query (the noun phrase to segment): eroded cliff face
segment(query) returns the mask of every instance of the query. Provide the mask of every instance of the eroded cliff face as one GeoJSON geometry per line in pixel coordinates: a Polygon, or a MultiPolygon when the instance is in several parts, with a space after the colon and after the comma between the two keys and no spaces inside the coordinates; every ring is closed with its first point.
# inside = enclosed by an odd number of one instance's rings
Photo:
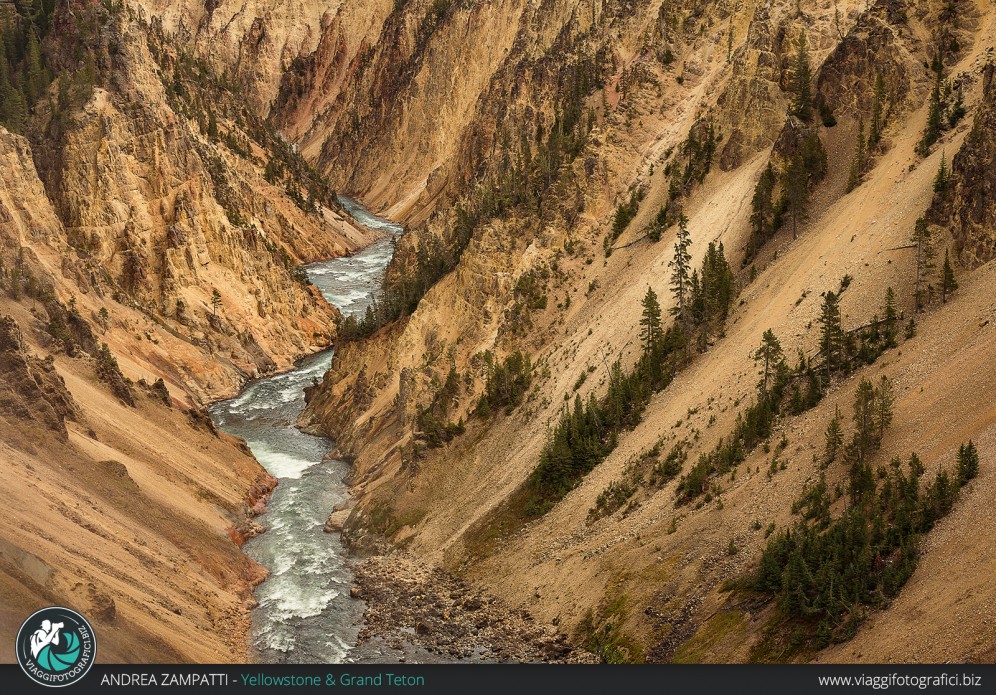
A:
{"type": "MultiPolygon", "coordinates": [[[[84,314],[85,301],[60,304],[55,291],[91,289],[69,273],[61,276],[53,245],[61,242],[63,231],[33,167],[27,142],[4,131],[0,140],[4,171],[0,188],[0,239],[3,251],[0,308],[0,364],[4,384],[0,398],[0,463],[5,473],[5,513],[0,524],[0,577],[4,598],[0,631],[10,646],[23,617],[43,605],[67,605],[82,611],[99,627],[103,659],[120,662],[174,659],[181,661],[241,661],[246,657],[247,608],[252,604],[251,589],[266,573],[238,551],[238,543],[259,529],[251,517],[262,509],[258,503],[275,484],[237,441],[218,436],[201,410],[177,407],[163,381],[127,380],[110,351],[97,347],[98,323],[84,314]]],[[[13,661],[12,647],[4,648],[3,661],[13,661]]],[[[134,365],[124,364],[134,378],[134,365]]],[[[133,322],[139,313],[129,309],[133,322]]]]}
{"type": "MultiPolygon", "coordinates": [[[[295,65],[284,79],[277,121],[300,135],[304,153],[316,156],[336,187],[355,192],[370,204],[401,218],[413,211],[421,195],[421,208],[443,189],[454,174],[445,167],[454,160],[465,130],[474,116],[479,96],[492,82],[498,67],[509,62],[509,51],[539,50],[553,38],[541,30],[521,31],[530,20],[523,16],[524,2],[472,4],[419,2],[372,5],[370,18],[359,21],[358,10],[343,8],[325,29],[317,51],[295,65]],[[512,48],[517,37],[529,44],[512,48]],[[356,26],[371,28],[357,35],[356,26]]],[[[562,21],[566,3],[548,3],[544,11],[551,27],[562,21]]]]}
{"type": "MultiPolygon", "coordinates": [[[[499,66],[468,125],[454,129],[493,147],[451,150],[443,193],[422,202],[459,198],[466,212],[481,198],[503,212],[479,216],[465,246],[450,243],[463,222],[448,204],[409,234],[388,277],[415,271],[437,241],[457,259],[409,313],[360,340],[340,347],[331,370],[310,400],[305,422],[336,437],[343,453],[356,457],[352,480],[358,500],[343,533],[354,543],[379,546],[385,539],[482,584],[543,620],[558,620],[583,641],[593,625],[611,628],[632,659],[722,661],[758,658],[774,611],[772,604],[736,605],[720,587],[754,569],[767,524],[793,525],[793,501],[821,474],[816,456],[835,408],[849,409],[858,375],[840,381],[817,407],[778,426],[788,442],[785,471],[768,476],[771,455],[760,448],[698,508],[676,503],[678,480],[639,493],[606,517],[594,513],[604,495],[615,494],[655,449],[686,441],[690,463],[733,429],[740,408],[757,394],[752,350],[772,327],[787,354],[817,355],[813,334],[822,292],[841,291],[845,329],[865,324],[878,312],[887,286],[893,288],[901,311],[911,314],[914,276],[908,241],[916,220],[932,204],[932,181],[943,153],[963,148],[968,118],[984,122],[988,109],[981,85],[995,20],[991,3],[965,3],[953,19],[944,3],[827,4],[760,3],[729,9],[689,5],[666,11],[651,3],[587,14],[548,12],[551,24],[567,16],[548,52],[581,45],[591,56],[609,46],[581,106],[595,116],[576,153],[523,204],[506,202],[517,174],[525,149],[502,129],[554,114],[559,92],[510,59],[499,66]],[[738,273],[739,300],[721,333],[696,349],[690,366],[650,402],[639,425],[621,435],[616,449],[553,508],[524,525],[507,524],[517,493],[528,479],[565,401],[604,394],[616,356],[627,369],[640,355],[641,300],[651,286],[667,311],[676,214],[649,240],[661,209],[687,214],[693,267],[699,267],[709,242],[722,242],[738,273]],[[751,199],[769,158],[779,178],[808,134],[816,136],[827,163],[810,190],[809,213],[795,240],[788,224],[772,237],[752,267],[738,270],[751,234],[751,199]],[[964,86],[967,120],[944,133],[925,158],[916,153],[933,79],[929,65],[940,45],[946,74],[964,86]],[[532,357],[533,376],[520,405],[485,416],[478,409],[490,366],[521,349],[532,357]],[[793,115],[797,43],[804,27],[810,54],[814,101],[827,107],[805,126],[793,115]],[[867,129],[875,109],[876,70],[882,75],[883,138],[862,159],[856,189],[846,192],[861,120],[867,129]],[[711,146],[713,168],[698,178],[694,153],[711,146]],[[516,75],[513,98],[497,88],[516,75]],[[504,99],[511,118],[490,117],[504,99]],[[692,171],[672,193],[676,171],[692,171]],[[619,216],[631,198],[637,209],[619,216]]],[[[996,378],[987,355],[990,265],[961,276],[958,298],[918,320],[918,336],[878,363],[897,383],[896,422],[887,455],[919,451],[931,470],[950,465],[960,441],[994,441],[993,414],[972,407],[996,378]],[[925,393],[935,393],[953,411],[939,412],[925,393]]],[[[992,543],[956,544],[957,527],[985,523],[982,499],[992,484],[990,453],[983,474],[953,518],[936,528],[922,567],[894,606],[873,617],[854,642],[792,658],[929,660],[988,658],[981,596],[963,611],[945,614],[958,596],[977,596],[996,560],[992,543]],[[901,627],[914,605],[930,596],[927,621],[943,641],[918,638],[901,627]],[[958,551],[979,560],[951,589],[942,568],[958,551]]],[[[406,192],[420,187],[431,167],[392,168],[406,192]]],[[[509,53],[545,34],[544,19],[536,15],[509,53]]],[[[387,206],[371,174],[347,179],[387,206]]],[[[366,117],[399,121],[401,97],[366,117]]],[[[363,119],[351,131],[376,153],[389,146],[375,143],[363,119]]],[[[441,31],[464,11],[457,6],[440,19],[441,31]]],[[[525,128],[530,154],[540,152],[540,142],[525,128]]]]}
{"type": "MultiPolygon", "coordinates": [[[[4,297],[0,302],[0,367],[5,381],[0,401],[0,462],[5,472],[5,512],[0,523],[0,582],[4,598],[0,632],[10,646],[22,619],[43,605],[68,605],[84,613],[98,629],[102,660],[110,662],[148,662],[166,659],[184,662],[242,661],[246,658],[247,608],[252,605],[251,589],[266,573],[240,552],[237,543],[258,529],[251,516],[261,509],[255,505],[275,484],[239,444],[210,430],[205,423],[163,402],[161,390],[136,386],[129,406],[116,396],[101,376],[102,362],[87,354],[53,356],[45,324],[21,304],[4,297]]],[[[13,648],[5,645],[1,659],[13,663],[13,648]]]]}
{"type": "MultiPolygon", "coordinates": [[[[710,122],[719,134],[716,160],[721,166],[749,158],[756,168],[758,153],[792,130],[785,117],[793,71],[792,58],[802,19],[814,22],[809,31],[814,61],[829,56],[837,30],[859,19],[857,11],[837,17],[825,7],[799,18],[793,6],[750,6],[735,14],[692,5],[669,9],[654,4],[581,12],[575,7],[520,22],[513,52],[481,92],[473,121],[461,129],[461,147],[447,167],[479,174],[480,180],[454,185],[452,190],[469,192],[460,205],[471,208],[477,199],[508,196],[524,157],[546,158],[542,133],[559,116],[558,108],[578,86],[554,68],[580,56],[591,56],[578,107],[590,120],[582,126],[582,146],[558,171],[543,173],[553,184],[534,188],[536,201],[526,209],[513,209],[505,219],[483,219],[452,272],[428,292],[412,315],[360,343],[341,346],[329,374],[304,415],[306,422],[334,434],[344,454],[362,451],[361,460],[377,460],[387,450],[411,460],[418,411],[427,406],[452,365],[466,372],[467,391],[451,411],[453,419],[470,416],[487,371],[482,355],[490,351],[500,356],[523,344],[535,348],[560,341],[561,311],[570,316],[586,310],[571,305],[583,279],[565,267],[593,264],[605,255],[600,243],[616,208],[636,188],[647,193],[634,220],[613,244],[624,248],[638,240],[665,201],[670,170],[684,167],[687,138],[710,122]],[[551,36],[552,44],[539,50],[536,37],[551,36]],[[745,27],[741,45],[736,42],[738,27],[745,27]],[[517,143],[511,133],[526,132],[517,143]],[[400,445],[392,440],[401,431],[400,445]]],[[[413,272],[419,252],[461,223],[450,208],[409,232],[401,242],[387,279],[413,272]]],[[[604,280],[604,271],[583,273],[586,302],[604,280]]],[[[826,84],[844,84],[855,71],[843,66],[826,84]]],[[[548,419],[558,403],[541,405],[548,419]]],[[[853,106],[834,94],[843,112],[853,106]]],[[[632,300],[639,288],[631,287],[625,296],[632,300]]],[[[625,334],[635,343],[635,327],[625,334]]],[[[447,15],[436,19],[444,27],[447,15]]]]}
{"type": "Polygon", "coordinates": [[[951,230],[954,238],[954,252],[966,267],[975,267],[990,261],[996,254],[996,145],[992,137],[996,123],[996,79],[991,62],[977,77],[981,79],[983,95],[971,130],[963,147],[953,156],[950,179],[945,189],[935,200],[930,212],[931,221],[951,230]]]}
{"type": "Polygon", "coordinates": [[[102,29],[119,37],[109,77],[77,108],[65,113],[40,102],[32,124],[30,153],[44,188],[26,182],[16,196],[36,201],[40,210],[55,209],[41,240],[23,236],[18,242],[42,257],[57,279],[57,292],[64,302],[73,294],[89,318],[104,309],[104,339],[142,374],[162,375],[173,388],[199,400],[233,394],[245,379],[288,367],[294,358],[328,344],[334,332],[335,310],[295,274],[298,264],[351,252],[372,238],[343,218],[330,195],[320,196],[292,176],[293,152],[194,64],[184,61],[159,29],[116,16],[102,29]]]}
{"type": "Polygon", "coordinates": [[[140,16],[148,20],[158,19],[183,49],[207,61],[219,74],[224,73],[239,85],[252,108],[259,114],[265,116],[273,105],[284,71],[298,58],[309,53],[315,49],[323,28],[345,3],[310,0],[266,0],[250,3],[234,0],[221,0],[205,2],[198,0],[137,0],[131,4],[140,16]]]}
{"type": "MultiPolygon", "coordinates": [[[[43,76],[54,76],[18,126],[20,136],[0,127],[0,322],[0,460],[7,494],[0,532],[1,633],[9,646],[24,616],[46,604],[77,607],[97,624],[104,661],[245,661],[251,589],[266,573],[238,550],[242,542],[262,529],[254,520],[275,484],[240,442],[216,432],[203,408],[210,399],[234,394],[247,379],[289,367],[296,357],[326,347],[334,336],[338,314],[302,277],[299,264],[352,252],[373,238],[344,218],[331,192],[285,140],[262,120],[233,85],[164,30],[161,19],[142,20],[134,5],[73,0],[45,17],[43,76]]],[[[23,32],[25,20],[9,5],[0,14],[3,32],[23,32]]],[[[12,649],[4,647],[3,660],[13,661],[12,649]]]]}

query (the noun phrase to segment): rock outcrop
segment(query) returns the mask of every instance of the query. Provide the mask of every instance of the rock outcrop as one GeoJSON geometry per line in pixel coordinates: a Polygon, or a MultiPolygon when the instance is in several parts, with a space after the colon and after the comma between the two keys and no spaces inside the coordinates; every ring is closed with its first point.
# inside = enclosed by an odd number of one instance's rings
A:
{"type": "Polygon", "coordinates": [[[996,142],[993,137],[996,127],[996,81],[994,63],[989,63],[981,74],[982,98],[975,116],[972,128],[961,147],[952,159],[950,177],[945,189],[937,195],[929,212],[931,221],[950,230],[954,238],[955,255],[967,268],[974,268],[996,257],[996,142]]]}
{"type": "MultiPolygon", "coordinates": [[[[741,405],[757,397],[752,350],[771,327],[787,353],[813,359],[821,292],[841,292],[845,328],[862,325],[881,312],[887,287],[899,311],[912,312],[913,275],[908,240],[916,220],[930,204],[940,147],[925,160],[913,150],[923,128],[932,55],[940,45],[945,74],[976,73],[992,39],[992,4],[952,19],[938,1],[913,6],[885,0],[877,3],[749,3],[731,17],[727,9],[684,2],[670,12],[641,3],[574,13],[555,1],[535,16],[526,7],[505,59],[479,92],[469,121],[442,113],[437,123],[448,141],[437,146],[418,122],[439,67],[429,67],[452,48],[446,33],[475,12],[459,6],[440,14],[421,51],[402,28],[414,25],[401,11],[384,21],[400,48],[372,47],[365,62],[315,54],[292,85],[302,105],[320,65],[343,65],[333,104],[301,137],[325,138],[322,163],[343,162],[339,180],[414,221],[386,278],[412,278],[444,249],[431,286],[370,334],[340,348],[322,385],[309,393],[305,424],[336,438],[342,453],[356,459],[350,480],[358,499],[348,515],[338,511],[328,526],[365,550],[397,543],[547,620],[558,619],[580,641],[600,625],[628,643],[632,659],[747,660],[764,637],[770,611],[731,609],[723,585],[750,572],[766,540],[755,530],[794,524],[793,503],[822,472],[817,455],[836,407],[849,408],[854,384],[835,381],[819,407],[778,424],[787,444],[783,477],[757,475],[771,465],[774,442],[749,454],[746,467],[716,480],[706,503],[681,505],[677,478],[640,496],[625,496],[638,462],[687,441],[691,462],[733,431],[741,405]],[[650,286],[668,311],[675,232],[668,205],[688,216],[693,267],[698,267],[710,242],[722,242],[736,270],[740,299],[721,334],[699,346],[692,367],[651,400],[640,423],[612,440],[612,452],[549,510],[524,509],[523,495],[565,403],[603,397],[615,377],[613,361],[629,370],[642,353],[641,302],[650,286]],[[772,205],[780,205],[787,161],[806,135],[818,137],[819,176],[806,171],[807,214],[795,239],[784,223],[753,268],[741,269],[756,182],[772,160],[772,205]],[[554,123],[560,96],[553,68],[578,55],[600,56],[578,102],[593,118],[574,156],[560,160],[547,188],[530,189],[518,179],[524,159],[544,160],[536,126],[554,123]],[[496,365],[520,350],[530,356],[533,373],[519,404],[495,412],[480,404],[496,365]],[[882,83],[883,141],[862,163],[854,190],[845,191],[861,115],[869,122],[877,82],[882,83]],[[787,113],[795,99],[796,45],[806,30],[814,114],[807,122],[787,113]],[[356,163],[341,145],[356,142],[391,163],[383,173],[356,163]],[[336,103],[358,89],[361,118],[350,124],[336,103]],[[610,515],[592,513],[615,494],[627,500],[610,515]],[[431,172],[445,183],[422,195],[431,172]],[[391,95],[390,103],[369,103],[369,92],[391,95]],[[698,177],[694,157],[713,157],[698,177]],[[439,201],[460,200],[460,212],[439,201]],[[723,615],[723,634],[710,619],[723,615]]],[[[993,417],[966,406],[925,430],[930,388],[952,405],[967,382],[953,366],[935,379],[915,364],[948,359],[993,383],[985,360],[988,266],[960,280],[965,304],[915,319],[921,334],[881,363],[903,387],[890,454],[917,449],[940,469],[969,437],[993,441],[993,417]],[[957,436],[941,431],[963,417],[957,436]]],[[[886,633],[910,608],[869,621],[864,658],[977,658],[985,649],[969,638],[934,646],[886,633]]],[[[973,190],[962,189],[963,200],[984,198],[988,149],[973,147],[973,190]]],[[[945,577],[931,574],[909,585],[916,596],[943,593],[945,577]]],[[[985,124],[986,99],[966,88],[965,100],[985,124]]],[[[931,619],[945,635],[955,628],[938,601],[931,619]]],[[[975,546],[982,567],[995,566],[991,542],[975,546]]],[[[944,147],[960,147],[965,132],[954,127],[943,136],[944,147]]],[[[959,586],[972,592],[986,580],[974,569],[959,586]]],[[[990,219],[969,205],[977,239],[990,219]]],[[[819,658],[846,659],[844,648],[830,648],[819,658]]],[[[961,512],[974,518],[982,508],[973,500],[961,512]]]]}
{"type": "MultiPolygon", "coordinates": [[[[116,46],[112,59],[99,53],[100,77],[92,91],[60,106],[44,101],[37,105],[25,139],[0,131],[0,155],[12,166],[2,184],[9,213],[8,260],[27,253],[39,258],[60,300],[74,296],[84,317],[101,316],[101,339],[119,354],[124,371],[133,377],[164,378],[170,387],[193,401],[232,394],[245,379],[290,366],[295,358],[330,344],[338,314],[314,288],[302,282],[299,264],[352,252],[373,237],[345,219],[330,193],[322,191],[298,155],[204,68],[198,67],[162,33],[161,23],[142,24],[123,12],[102,15],[97,9],[98,41],[116,46]]],[[[58,42],[81,41],[70,14],[55,14],[61,38],[49,35],[50,51],[72,52],[58,42]]],[[[88,18],[86,2],[75,11],[88,18]]]]}
{"type": "MultiPolygon", "coordinates": [[[[136,12],[137,4],[74,0],[45,7],[41,93],[24,119],[4,120],[18,135],[0,126],[0,463],[5,485],[5,510],[0,521],[0,590],[7,619],[0,621],[0,638],[11,645],[20,619],[43,605],[71,605],[99,624],[102,659],[114,662],[240,662],[246,660],[252,589],[266,572],[240,552],[239,545],[263,528],[255,521],[276,481],[264,472],[242,443],[217,432],[204,410],[207,400],[235,393],[246,379],[290,366],[296,357],[324,348],[334,336],[338,314],[302,276],[300,264],[352,252],[373,236],[349,222],[311,167],[251,107],[266,111],[265,84],[277,84],[286,46],[307,40],[295,27],[301,4],[288,5],[283,19],[262,16],[259,32],[282,23],[289,33],[273,45],[257,36],[257,52],[232,68],[258,101],[246,100],[220,75],[231,56],[219,42],[216,62],[199,61],[191,45],[163,31],[163,18],[136,12]]],[[[22,28],[19,6],[0,6],[3,31],[22,28]]]]}
{"type": "Polygon", "coordinates": [[[54,433],[62,442],[68,439],[66,420],[75,420],[78,415],[78,408],[52,361],[39,360],[27,353],[20,330],[15,320],[9,316],[1,316],[0,321],[0,417],[16,419],[21,426],[37,426],[54,433]]]}

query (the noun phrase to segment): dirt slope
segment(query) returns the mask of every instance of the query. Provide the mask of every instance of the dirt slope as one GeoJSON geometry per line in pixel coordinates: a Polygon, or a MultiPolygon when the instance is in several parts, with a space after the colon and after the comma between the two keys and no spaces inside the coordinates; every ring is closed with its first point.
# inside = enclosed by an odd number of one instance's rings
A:
{"type": "MultiPolygon", "coordinates": [[[[988,395],[993,389],[991,266],[957,269],[960,286],[955,298],[920,317],[917,336],[838,384],[816,408],[779,425],[788,441],[787,468],[770,479],[762,472],[770,457],[758,449],[722,486],[722,496],[699,508],[675,507],[675,481],[631,507],[591,523],[588,516],[599,494],[622,477],[626,465],[661,441],[666,448],[682,437],[693,442],[690,461],[731,430],[738,407],[754,396],[757,378],[751,354],[765,329],[774,329],[787,355],[815,354],[820,296],[851,276],[841,300],[844,328],[860,326],[881,310],[886,287],[892,287],[907,318],[913,313],[913,261],[908,241],[915,222],[932,205],[933,181],[943,155],[950,163],[983,105],[983,78],[996,36],[992,3],[966,3],[955,29],[961,49],[945,70],[962,85],[969,114],[922,158],[914,152],[927,118],[931,76],[924,68],[940,6],[925,2],[908,11],[885,1],[868,10],[842,7],[838,24],[832,4],[805,9],[814,67],[828,61],[816,79],[822,94],[833,97],[837,125],[819,130],[830,163],[796,241],[784,227],[755,263],[756,279],[743,269],[739,302],[721,334],[649,404],[638,427],[622,435],[617,448],[554,508],[525,527],[481,545],[495,512],[533,471],[549,425],[574,391],[604,393],[609,364],[617,355],[629,366],[639,353],[640,300],[650,285],[668,310],[673,227],[654,245],[643,236],[667,195],[665,164],[699,114],[710,114],[732,149],[723,172],[712,171],[682,206],[689,218],[693,264],[697,266],[709,241],[720,241],[737,261],[748,240],[751,196],[774,142],[776,154],[786,137],[775,128],[748,134],[732,111],[733,98],[768,73],[780,100],[790,101],[792,48],[800,24],[789,6],[736,14],[733,66],[726,62],[726,23],[705,20],[702,38],[681,43],[682,81],[666,70],[629,88],[613,109],[613,80],[591,100],[604,106],[581,159],[595,162],[577,181],[586,202],[575,227],[552,215],[537,223],[512,215],[478,228],[457,266],[427,293],[411,316],[342,351],[307,413],[312,426],[325,426],[357,460],[353,481],[360,501],[345,527],[352,540],[363,543],[383,533],[409,551],[461,573],[542,618],[578,628],[588,616],[618,622],[631,659],[744,661],[763,636],[771,608],[731,606],[721,584],[752,570],[764,541],[760,527],[792,523],[791,506],[806,482],[816,478],[824,431],[837,405],[848,414],[858,379],[887,373],[897,386],[896,418],[879,454],[882,460],[916,451],[931,470],[953,466],[955,450],[963,441],[991,442],[994,423],[988,395]],[[870,106],[853,75],[866,73],[880,49],[896,59],[884,144],[857,190],[844,194],[858,124],[845,105],[870,106]],[[519,348],[530,350],[537,371],[525,403],[510,415],[483,420],[469,415],[480,393],[482,371],[472,356],[488,348],[501,356],[519,348]],[[428,405],[452,364],[466,381],[454,413],[466,416],[467,432],[440,448],[419,451],[418,413],[428,405]],[[544,265],[552,269],[545,308],[532,312],[520,333],[517,280],[544,265]],[[600,245],[630,185],[644,184],[647,196],[607,258],[600,245]],[[868,49],[859,60],[833,51],[844,38],[868,49]]],[[[854,641],[816,655],[818,659],[919,661],[991,659],[993,591],[985,586],[993,563],[992,543],[956,534],[993,527],[986,501],[993,477],[993,449],[981,445],[982,472],[954,511],[924,542],[920,567],[895,604],[870,619],[854,641]],[[940,569],[960,558],[958,579],[940,569]]],[[[758,97],[757,108],[786,108],[758,97]]]]}

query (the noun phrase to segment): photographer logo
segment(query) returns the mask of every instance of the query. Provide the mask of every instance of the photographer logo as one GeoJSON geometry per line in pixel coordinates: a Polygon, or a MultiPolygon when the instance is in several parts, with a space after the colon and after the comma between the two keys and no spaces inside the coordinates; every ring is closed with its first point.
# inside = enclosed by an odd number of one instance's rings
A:
{"type": "Polygon", "coordinates": [[[60,687],[72,684],[84,677],[94,663],[96,652],[96,644],[92,628],[83,616],[73,610],[62,607],[49,607],[38,611],[25,620],[18,632],[15,649],[18,662],[29,678],[44,686],[60,687]]]}

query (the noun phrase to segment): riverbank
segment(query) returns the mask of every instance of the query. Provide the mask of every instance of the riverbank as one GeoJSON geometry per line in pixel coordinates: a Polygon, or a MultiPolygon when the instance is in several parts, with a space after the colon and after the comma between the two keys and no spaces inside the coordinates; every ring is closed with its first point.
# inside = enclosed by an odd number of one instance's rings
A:
{"type": "MultiPolygon", "coordinates": [[[[349,492],[343,481],[349,470],[348,463],[329,457],[332,441],[300,431],[295,424],[303,406],[305,389],[323,377],[333,357],[330,349],[297,360],[293,370],[248,382],[236,397],[212,404],[208,411],[219,429],[244,441],[256,459],[278,483],[246,534],[243,552],[269,572],[253,593],[257,605],[251,613],[251,636],[247,659],[267,663],[336,663],[351,660],[363,611],[362,603],[349,595],[353,568],[338,537],[322,532],[331,509],[349,499],[349,492]]],[[[393,238],[403,233],[402,227],[369,214],[359,203],[343,197],[342,206],[359,224],[377,234],[377,240],[354,255],[315,262],[303,267],[314,288],[345,315],[363,314],[379,289],[383,272],[394,252],[393,238]]]]}
{"type": "MultiPolygon", "coordinates": [[[[211,405],[210,414],[220,429],[243,439],[258,461],[279,482],[264,506],[252,504],[258,514],[243,548],[246,554],[269,571],[266,579],[254,589],[256,605],[251,614],[250,660],[266,663],[409,662],[489,661],[544,662],[591,661],[590,655],[575,651],[555,625],[537,624],[526,611],[515,610],[457,578],[399,552],[362,559],[350,553],[328,521],[333,510],[349,508],[348,463],[329,456],[334,442],[297,429],[297,418],[304,405],[305,390],[326,373],[332,358],[330,350],[301,359],[294,370],[248,383],[236,398],[211,405]]],[[[393,239],[402,233],[402,227],[372,215],[357,202],[344,197],[342,206],[361,224],[381,234],[381,238],[357,254],[305,266],[310,282],[345,315],[362,315],[379,290],[383,272],[393,254],[393,239]]]]}
{"type": "Polygon", "coordinates": [[[402,655],[420,649],[440,661],[468,661],[550,663],[598,663],[593,654],[574,648],[556,626],[537,622],[527,611],[512,609],[493,596],[437,568],[428,566],[400,551],[365,558],[356,567],[351,595],[364,601],[363,626],[359,632],[357,642],[361,650],[366,643],[383,644],[402,655]]]}

